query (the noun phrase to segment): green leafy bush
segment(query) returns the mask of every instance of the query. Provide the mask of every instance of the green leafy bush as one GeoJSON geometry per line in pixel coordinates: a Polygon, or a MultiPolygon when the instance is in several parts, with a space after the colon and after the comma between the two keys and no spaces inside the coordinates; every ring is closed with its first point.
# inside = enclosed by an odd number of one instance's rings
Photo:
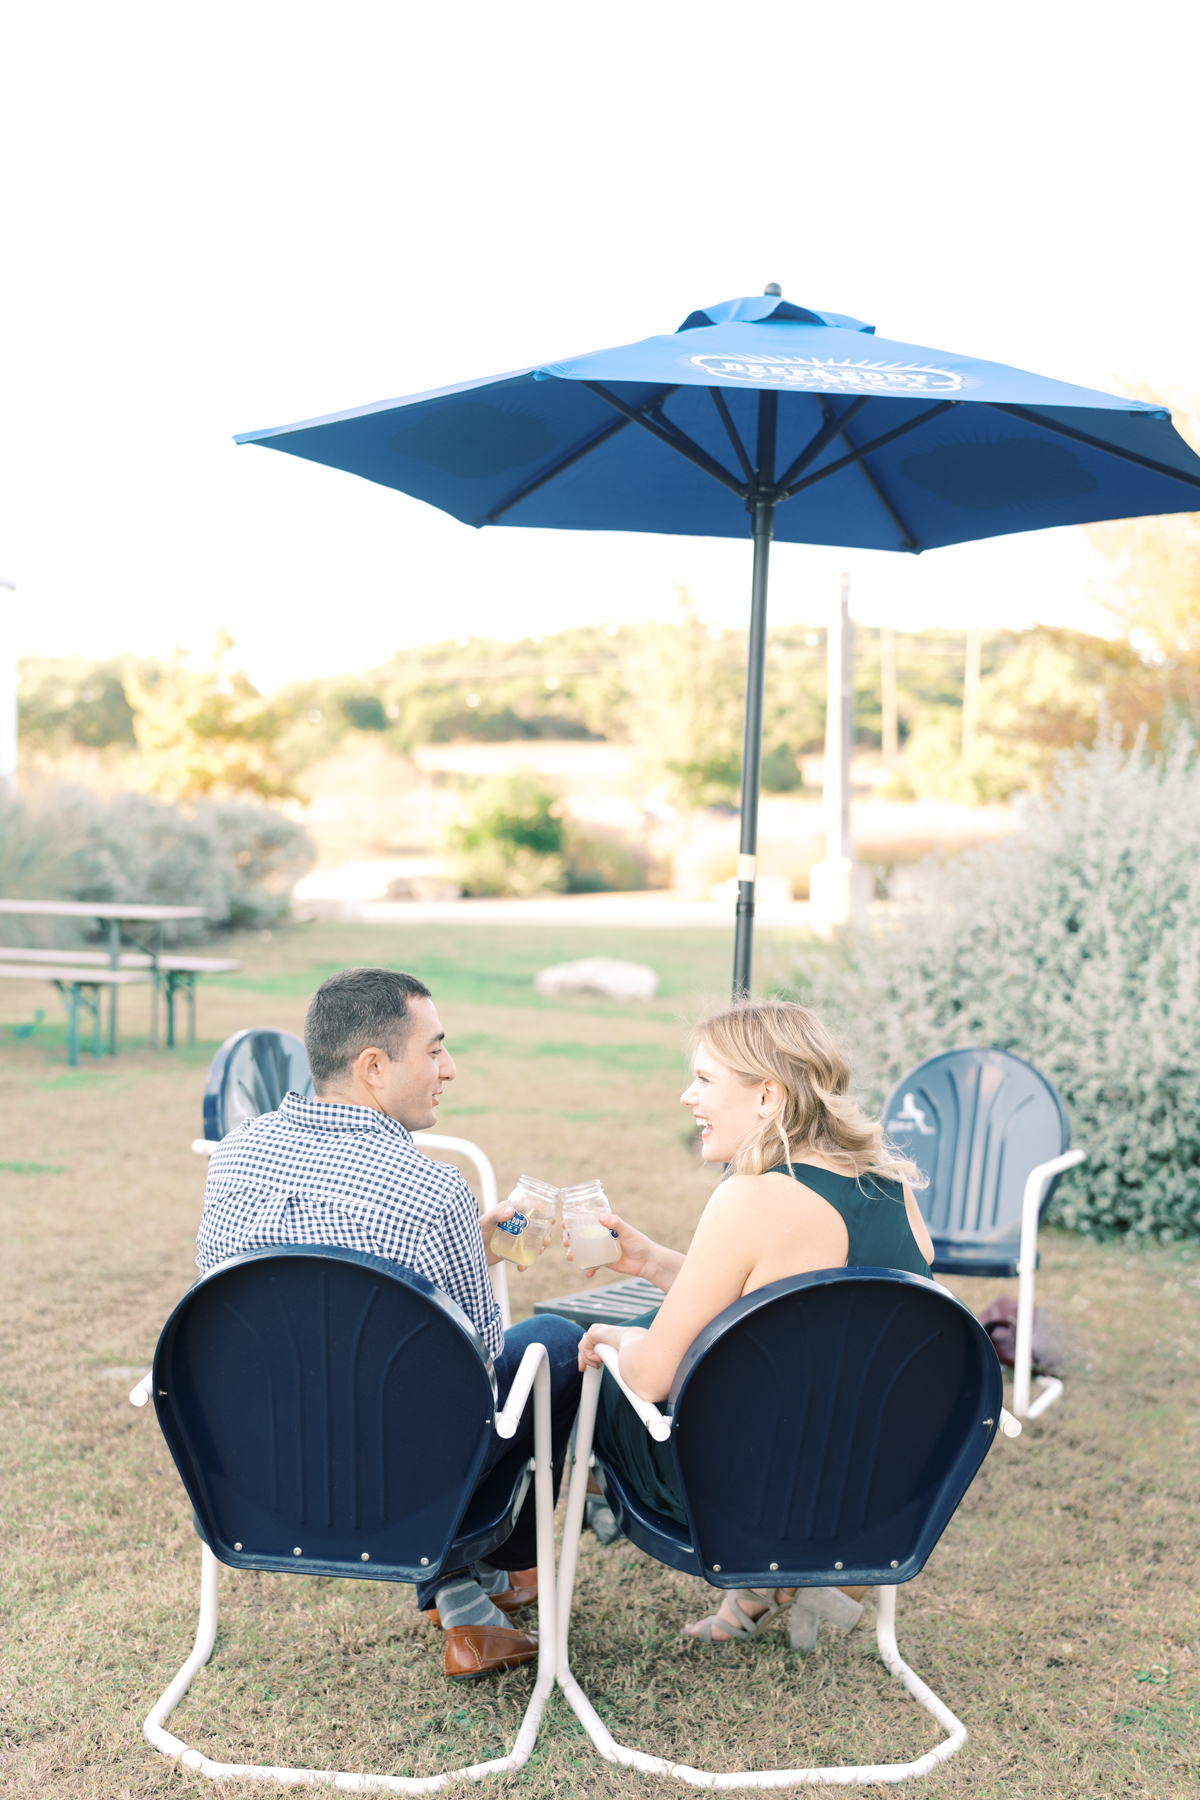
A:
{"type": "Polygon", "coordinates": [[[455,871],[466,895],[512,894],[523,897],[563,889],[566,879],[564,812],[557,793],[532,771],[519,770],[484,782],[476,792],[466,818],[451,828],[447,838],[455,857],[455,871]]]}
{"type": "Polygon", "coordinates": [[[1126,754],[1112,741],[1061,763],[1045,800],[1030,804],[1018,836],[929,870],[912,899],[846,934],[838,958],[803,958],[797,984],[806,999],[838,1025],[850,1046],[858,1079],[879,1106],[890,1084],[918,1061],[941,1050],[978,1043],[1007,1047],[1035,1063],[1057,1086],[1070,1116],[1073,1142],[1088,1151],[1088,1160],[1066,1178],[1054,1205],[1058,1221],[1087,1234],[1175,1238],[1200,1236],[1200,763],[1188,741],[1158,761],[1139,746],[1126,754]]]}
{"type": "Polygon", "coordinates": [[[649,885],[651,860],[646,851],[614,829],[597,826],[584,827],[572,824],[566,833],[567,891],[572,893],[640,891],[649,885]]]}
{"type": "Polygon", "coordinates": [[[525,897],[566,890],[575,893],[639,889],[647,886],[649,858],[618,832],[567,822],[559,793],[532,770],[518,770],[483,783],[473,797],[467,816],[447,836],[454,858],[454,873],[467,896],[506,895],[525,897]]]}
{"type": "MultiPolygon", "coordinates": [[[[131,791],[104,800],[86,789],[54,787],[7,804],[0,814],[0,890],[13,897],[204,906],[208,920],[183,922],[167,931],[171,942],[197,941],[212,929],[266,925],[287,913],[292,886],[314,861],[314,849],[305,829],[264,803],[203,803],[187,808],[131,791]]],[[[13,917],[9,940],[50,944],[79,938],[34,934],[35,921],[13,917]]]]}

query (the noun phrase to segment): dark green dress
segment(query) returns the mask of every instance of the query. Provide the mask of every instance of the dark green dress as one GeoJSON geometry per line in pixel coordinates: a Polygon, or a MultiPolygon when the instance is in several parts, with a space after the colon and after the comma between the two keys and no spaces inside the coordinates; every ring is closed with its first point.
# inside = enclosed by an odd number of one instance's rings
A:
{"type": "MultiPolygon", "coordinates": [[[[931,1269],[922,1256],[909,1225],[901,1182],[877,1176],[848,1177],[805,1163],[780,1164],[770,1172],[789,1173],[834,1206],[846,1225],[849,1239],[846,1266],[896,1269],[928,1277],[931,1269]]],[[[595,1431],[597,1453],[619,1468],[628,1486],[653,1510],[680,1523],[687,1523],[669,1444],[653,1441],[606,1369],[602,1380],[595,1431]]],[[[630,1323],[648,1327],[657,1315],[656,1309],[630,1323]]]]}

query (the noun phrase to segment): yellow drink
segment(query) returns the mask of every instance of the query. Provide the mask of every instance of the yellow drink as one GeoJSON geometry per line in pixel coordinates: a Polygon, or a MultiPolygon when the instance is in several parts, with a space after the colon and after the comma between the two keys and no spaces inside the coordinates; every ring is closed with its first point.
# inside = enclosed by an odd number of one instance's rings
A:
{"type": "Polygon", "coordinates": [[[496,1226],[490,1245],[497,1254],[521,1268],[528,1268],[536,1262],[546,1244],[554,1220],[558,1195],[557,1188],[522,1175],[508,1200],[516,1209],[512,1217],[496,1226]]]}

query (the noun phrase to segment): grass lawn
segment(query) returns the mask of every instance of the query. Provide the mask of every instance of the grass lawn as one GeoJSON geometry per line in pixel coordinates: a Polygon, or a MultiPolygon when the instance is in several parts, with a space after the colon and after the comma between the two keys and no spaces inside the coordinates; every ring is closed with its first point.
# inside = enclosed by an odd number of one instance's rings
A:
{"type": "MultiPolygon", "coordinates": [[[[259,1023],[299,1030],[309,993],[322,976],[350,962],[387,962],[420,972],[435,990],[460,1074],[443,1103],[441,1129],[478,1139],[495,1162],[503,1194],[521,1169],[563,1184],[600,1174],[619,1209],[666,1242],[683,1247],[715,1178],[699,1163],[681,1107],[683,1022],[701,1000],[727,991],[729,933],[314,925],[241,941],[243,975],[201,989],[201,1045],[169,1054],[144,1048],[146,995],[122,997],[129,1031],[121,1057],[71,1071],[48,990],[8,983],[0,1000],[3,1454],[0,1464],[0,1794],[38,1798],[212,1792],[204,1778],[166,1762],[141,1739],[141,1719],[192,1645],[200,1559],[187,1505],[150,1410],[131,1409],[126,1390],[147,1367],[160,1324],[191,1278],[204,1168],[192,1152],[206,1062],[228,1032],[259,1023]],[[599,952],[652,962],[664,980],[649,1006],[540,1000],[529,979],[545,963],[599,952]],[[48,1020],[22,1040],[10,1030],[41,1007],[48,1020]]],[[[1200,1757],[1200,1622],[1196,1599],[1200,1258],[1192,1247],[1131,1251],[1049,1234],[1039,1292],[1070,1335],[1067,1397],[1015,1443],[1000,1439],[923,1574],[899,1593],[900,1650],[968,1725],[969,1741],[957,1759],[913,1790],[1003,1800],[1026,1796],[1193,1796],[1200,1757]]],[[[214,1757],[415,1774],[504,1753],[533,1680],[525,1670],[470,1687],[443,1681],[437,1636],[419,1619],[407,1587],[225,1573],[218,1647],[171,1724],[214,1757]]],[[[712,1609],[713,1591],[653,1564],[623,1542],[604,1550],[586,1535],[576,1607],[575,1672],[619,1739],[714,1769],[905,1760],[933,1745],[938,1730],[881,1668],[869,1625],[798,1658],[781,1629],[719,1653],[683,1642],[681,1623],[712,1609]]],[[[503,1785],[556,1796],[680,1794],[680,1785],[616,1770],[598,1759],[559,1695],[553,1698],[532,1763],[503,1785]]],[[[516,1312],[580,1282],[558,1252],[512,1283],[516,1312]]],[[[1007,1284],[959,1283],[976,1309],[1007,1284]]],[[[760,970],[785,952],[764,939],[760,970]]],[[[262,1786],[232,1782],[221,1792],[263,1794],[262,1786]]]]}

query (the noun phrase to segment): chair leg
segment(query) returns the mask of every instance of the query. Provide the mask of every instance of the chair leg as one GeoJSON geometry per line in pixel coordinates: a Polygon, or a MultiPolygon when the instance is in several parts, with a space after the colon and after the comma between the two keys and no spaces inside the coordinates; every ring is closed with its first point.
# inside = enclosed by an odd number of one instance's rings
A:
{"type": "Polygon", "coordinates": [[[533,1384],[535,1469],[534,1482],[537,1529],[539,1655],[535,1685],[510,1755],[422,1778],[215,1762],[164,1729],[166,1719],[186,1693],[195,1674],[208,1662],[215,1641],[218,1613],[218,1561],[207,1545],[202,1545],[201,1602],[197,1635],[192,1653],[149,1714],[143,1728],[148,1741],[162,1753],[213,1780],[237,1778],[275,1781],[283,1785],[330,1786],[342,1791],[428,1794],[461,1779],[477,1780],[489,1775],[510,1773],[524,1767],[533,1750],[545,1704],[554,1687],[556,1670],[555,1641],[556,1600],[550,1375],[544,1346],[536,1345],[525,1352],[538,1351],[539,1361],[533,1384]]]}
{"type": "Polygon", "coordinates": [[[196,1639],[192,1652],[146,1718],[143,1729],[146,1737],[153,1746],[172,1758],[182,1758],[188,1766],[197,1767],[204,1760],[164,1728],[166,1719],[187,1692],[193,1677],[209,1660],[215,1640],[218,1618],[218,1586],[219,1564],[208,1545],[202,1544],[200,1611],[196,1639]]]}
{"type": "Polygon", "coordinates": [[[1036,1379],[1042,1391],[1038,1398],[1029,1405],[1025,1416],[1027,1420],[1035,1419],[1040,1416],[1061,1397],[1064,1391],[1064,1384],[1059,1378],[1048,1376],[1041,1376],[1036,1379]]]}
{"type": "Polygon", "coordinates": [[[575,1459],[569,1484],[558,1579],[558,1683],[594,1746],[604,1758],[647,1774],[668,1775],[692,1786],[712,1788],[774,1788],[805,1785],[853,1785],[894,1784],[929,1773],[959,1750],[967,1737],[966,1728],[900,1657],[895,1636],[896,1587],[880,1588],[877,1639],[881,1657],[891,1673],[902,1680],[908,1691],[950,1734],[934,1750],[910,1763],[858,1767],[842,1766],[715,1773],[657,1757],[616,1742],[578,1684],[569,1667],[569,1618],[581,1533],[601,1370],[585,1374],[576,1435],[575,1459]]]}

